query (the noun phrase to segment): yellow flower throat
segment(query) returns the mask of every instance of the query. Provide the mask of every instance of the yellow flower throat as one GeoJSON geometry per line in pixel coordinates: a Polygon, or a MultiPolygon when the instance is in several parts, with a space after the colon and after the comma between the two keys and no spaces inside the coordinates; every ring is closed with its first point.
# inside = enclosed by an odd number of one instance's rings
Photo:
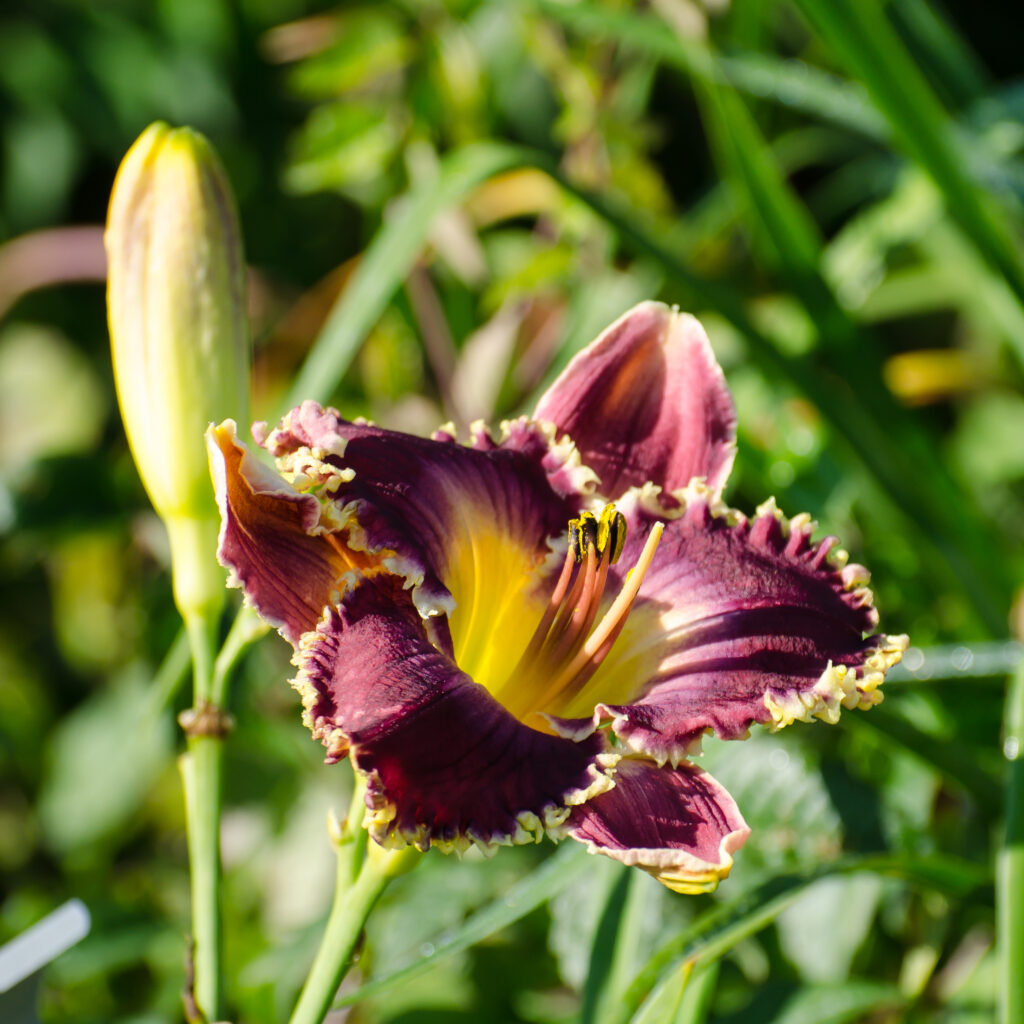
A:
{"type": "Polygon", "coordinates": [[[622,552],[626,534],[626,518],[611,505],[606,505],[599,517],[587,511],[569,522],[566,554],[560,574],[546,599],[537,579],[537,566],[528,566],[504,537],[477,535],[466,554],[454,567],[452,591],[458,603],[451,620],[456,659],[461,668],[482,684],[513,714],[536,728],[546,728],[537,711],[561,716],[580,703],[580,696],[620,636],[661,537],[663,524],[654,524],[636,564],[612,601],[604,599],[608,573],[622,552]]]}

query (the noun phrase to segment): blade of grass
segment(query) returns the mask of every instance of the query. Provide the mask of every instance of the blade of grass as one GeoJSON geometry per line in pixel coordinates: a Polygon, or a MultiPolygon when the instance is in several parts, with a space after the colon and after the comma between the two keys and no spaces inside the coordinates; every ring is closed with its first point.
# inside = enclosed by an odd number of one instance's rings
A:
{"type": "Polygon", "coordinates": [[[617,962],[621,965],[622,954],[627,943],[625,923],[627,916],[626,908],[630,897],[633,872],[625,869],[616,871],[593,937],[587,976],[584,986],[581,1024],[594,1024],[602,1020],[617,998],[615,979],[617,962]]]}
{"type": "Polygon", "coordinates": [[[919,681],[931,685],[943,681],[970,680],[973,686],[990,679],[1002,687],[1006,675],[1014,670],[1024,656],[1024,645],[1017,641],[939,645],[926,648],[909,648],[901,663],[887,673],[886,685],[919,681]]]}
{"type": "MultiPolygon", "coordinates": [[[[889,124],[896,142],[928,173],[944,195],[950,214],[992,267],[1005,278],[1019,301],[1024,306],[1024,263],[1006,223],[1006,215],[972,177],[970,153],[956,133],[955,126],[875,0],[833,0],[827,4],[811,0],[795,0],[799,9],[842,64],[866,87],[875,104],[889,124]]],[[[1024,342],[1013,349],[1024,365],[1024,342]]]]}
{"type": "Polygon", "coordinates": [[[466,949],[522,918],[562,889],[580,869],[585,858],[589,856],[583,847],[574,843],[565,845],[529,875],[511,888],[506,895],[473,914],[452,934],[433,942],[434,951],[430,957],[424,957],[379,978],[372,979],[346,995],[336,1003],[336,1007],[348,1006],[368,997],[379,994],[430,971],[435,963],[466,949]]]}
{"type": "MultiPolygon", "coordinates": [[[[694,83],[708,133],[723,177],[732,184],[738,199],[748,211],[747,223],[755,230],[755,249],[770,268],[779,271],[816,324],[822,343],[850,349],[855,345],[861,350],[853,371],[863,379],[866,375],[861,368],[879,364],[881,356],[869,337],[861,336],[833,296],[820,271],[823,243],[816,224],[786,179],[772,155],[769,145],[737,92],[711,82],[698,80],[694,83]]],[[[861,380],[861,385],[875,387],[878,382],[861,380]]]]}
{"type": "Polygon", "coordinates": [[[703,1024],[709,1015],[716,988],[719,970],[719,961],[712,961],[699,970],[694,970],[688,978],[673,1024],[703,1024]]]}
{"type": "Polygon", "coordinates": [[[905,40],[912,41],[915,49],[930,65],[932,72],[929,77],[933,84],[947,93],[954,104],[961,107],[971,104],[985,95],[990,85],[985,69],[967,43],[927,0],[900,0],[891,6],[892,16],[905,40]]]}
{"type": "Polygon", "coordinates": [[[704,967],[696,970],[684,963],[677,971],[666,972],[632,1019],[630,1024],[703,1024],[710,1011],[719,972],[719,961],[712,961],[704,967]]]}
{"type": "Polygon", "coordinates": [[[581,1024],[600,1024],[615,1016],[621,996],[637,967],[637,951],[648,923],[647,918],[651,904],[647,899],[649,880],[634,870],[614,863],[615,877],[593,939],[587,978],[584,986],[581,1024]]]}
{"type": "Polygon", "coordinates": [[[851,979],[841,983],[806,984],[796,991],[783,1005],[772,1024],[850,1024],[867,1021],[920,1021],[909,1013],[908,999],[895,984],[851,979]]]}

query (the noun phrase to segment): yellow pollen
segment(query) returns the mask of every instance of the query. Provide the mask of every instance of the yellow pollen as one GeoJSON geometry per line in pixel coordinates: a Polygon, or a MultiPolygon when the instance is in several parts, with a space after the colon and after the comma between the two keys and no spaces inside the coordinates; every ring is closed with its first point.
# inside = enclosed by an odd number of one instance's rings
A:
{"type": "Polygon", "coordinates": [[[625,541],[626,525],[624,516],[611,505],[606,505],[599,518],[586,512],[570,522],[566,558],[548,604],[523,654],[503,689],[508,696],[502,703],[521,720],[534,711],[554,712],[581,690],[608,654],[622,630],[663,533],[663,523],[653,525],[636,565],[628,574],[618,595],[594,627],[605,588],[609,567],[620,556],[625,541]]]}
{"type": "Polygon", "coordinates": [[[583,560],[590,545],[594,546],[599,555],[608,554],[608,560],[612,565],[618,560],[624,545],[626,534],[626,521],[622,513],[615,509],[614,504],[609,504],[604,507],[599,518],[588,512],[582,512],[579,517],[569,521],[569,550],[574,553],[577,563],[583,560]]]}

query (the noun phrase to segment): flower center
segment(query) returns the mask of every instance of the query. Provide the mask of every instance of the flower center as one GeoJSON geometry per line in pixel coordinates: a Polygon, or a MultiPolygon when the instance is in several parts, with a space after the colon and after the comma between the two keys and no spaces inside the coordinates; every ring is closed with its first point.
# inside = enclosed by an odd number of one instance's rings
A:
{"type": "Polygon", "coordinates": [[[502,704],[520,720],[535,712],[559,713],[578,695],[600,666],[619,637],[656,550],[664,527],[659,522],[653,527],[634,568],[628,573],[618,594],[598,621],[609,569],[620,557],[626,537],[626,518],[611,505],[606,505],[599,518],[586,511],[569,523],[569,541],[565,561],[549,601],[522,656],[502,687],[502,704]]]}

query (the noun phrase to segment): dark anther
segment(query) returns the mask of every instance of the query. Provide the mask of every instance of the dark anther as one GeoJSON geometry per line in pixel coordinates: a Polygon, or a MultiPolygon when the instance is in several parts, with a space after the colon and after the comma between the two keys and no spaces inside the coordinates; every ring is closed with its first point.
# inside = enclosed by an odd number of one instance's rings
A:
{"type": "Polygon", "coordinates": [[[600,549],[598,540],[599,532],[598,522],[595,516],[589,512],[582,512],[579,517],[569,521],[569,543],[575,555],[577,562],[584,561],[589,545],[593,545],[599,553],[600,549]]]}

